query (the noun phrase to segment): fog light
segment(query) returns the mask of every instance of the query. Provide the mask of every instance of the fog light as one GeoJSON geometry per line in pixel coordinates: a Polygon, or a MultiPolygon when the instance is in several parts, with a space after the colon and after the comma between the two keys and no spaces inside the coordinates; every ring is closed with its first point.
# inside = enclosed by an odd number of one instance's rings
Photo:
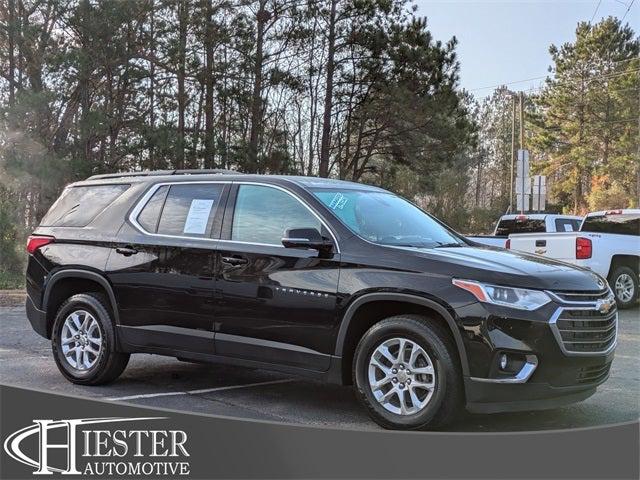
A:
{"type": "Polygon", "coordinates": [[[499,360],[499,366],[502,371],[503,369],[503,371],[507,369],[508,361],[507,355],[503,353],[503,354],[500,355],[499,360]]]}

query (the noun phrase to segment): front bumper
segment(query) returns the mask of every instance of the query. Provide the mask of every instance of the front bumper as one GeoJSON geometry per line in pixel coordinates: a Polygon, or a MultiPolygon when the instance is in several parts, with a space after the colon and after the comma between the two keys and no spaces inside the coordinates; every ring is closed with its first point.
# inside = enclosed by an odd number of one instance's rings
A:
{"type": "Polygon", "coordinates": [[[464,306],[456,311],[462,331],[469,364],[469,375],[464,378],[467,410],[477,413],[548,409],[584,400],[596,392],[596,387],[607,380],[614,355],[617,327],[617,312],[612,310],[600,316],[595,300],[579,301],[556,297],[553,302],[535,311],[520,311],[479,303],[464,306]],[[512,371],[503,371],[499,359],[505,354],[514,361],[512,371]],[[607,342],[592,341],[603,337],[607,342]],[[593,351],[577,351],[588,348],[593,351]]]}

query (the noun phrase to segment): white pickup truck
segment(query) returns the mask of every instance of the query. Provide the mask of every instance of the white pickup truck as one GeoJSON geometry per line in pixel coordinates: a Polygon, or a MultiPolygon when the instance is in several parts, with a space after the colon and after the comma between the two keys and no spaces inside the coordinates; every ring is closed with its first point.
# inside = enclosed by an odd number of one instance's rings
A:
{"type": "Polygon", "coordinates": [[[629,308],[637,302],[639,294],[640,250],[640,209],[629,209],[592,212],[585,217],[578,232],[546,234],[535,233],[509,236],[509,247],[514,250],[532,253],[556,259],[587,268],[607,279],[615,295],[619,308],[629,308]]]}
{"type": "Polygon", "coordinates": [[[481,244],[505,248],[508,237],[513,234],[534,233],[568,232],[577,231],[583,218],[579,216],[540,213],[538,214],[514,214],[502,215],[496,225],[493,235],[489,236],[472,236],[466,237],[474,241],[481,244]]]}

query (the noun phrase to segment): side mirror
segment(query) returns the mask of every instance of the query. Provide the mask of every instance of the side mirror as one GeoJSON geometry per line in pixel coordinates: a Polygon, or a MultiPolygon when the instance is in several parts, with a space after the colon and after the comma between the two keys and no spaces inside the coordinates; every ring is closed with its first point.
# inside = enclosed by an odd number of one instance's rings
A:
{"type": "Polygon", "coordinates": [[[287,248],[300,248],[317,250],[320,252],[326,252],[331,251],[333,245],[331,241],[323,237],[317,229],[313,228],[303,228],[299,229],[290,229],[286,230],[282,242],[283,246],[287,248]]]}

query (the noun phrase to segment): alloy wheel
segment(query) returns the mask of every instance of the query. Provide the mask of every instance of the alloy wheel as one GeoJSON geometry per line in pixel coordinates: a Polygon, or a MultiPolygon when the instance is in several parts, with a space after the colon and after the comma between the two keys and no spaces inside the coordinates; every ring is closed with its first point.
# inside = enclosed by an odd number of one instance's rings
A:
{"type": "Polygon", "coordinates": [[[387,411],[401,415],[410,415],[418,413],[425,408],[431,399],[435,390],[436,380],[436,374],[434,364],[429,356],[423,348],[413,341],[405,338],[391,338],[381,343],[373,352],[369,361],[368,375],[369,385],[375,398],[387,411]]]}
{"type": "Polygon", "coordinates": [[[61,346],[64,357],[68,364],[78,370],[87,370],[94,366],[98,359],[102,348],[102,334],[98,322],[93,315],[84,310],[76,310],[69,315],[65,319],[61,333],[61,346]]]}
{"type": "Polygon", "coordinates": [[[621,273],[617,278],[615,282],[615,287],[616,295],[620,301],[625,302],[629,302],[633,298],[634,292],[634,283],[632,277],[626,273],[621,273]]]}

